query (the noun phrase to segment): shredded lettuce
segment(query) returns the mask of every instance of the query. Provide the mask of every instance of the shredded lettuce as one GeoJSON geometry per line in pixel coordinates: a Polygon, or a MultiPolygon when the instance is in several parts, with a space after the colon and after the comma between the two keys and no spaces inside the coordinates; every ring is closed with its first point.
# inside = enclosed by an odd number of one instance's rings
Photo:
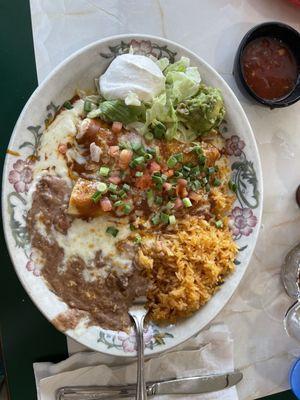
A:
{"type": "Polygon", "coordinates": [[[156,63],[161,70],[162,71],[163,71],[168,67],[169,63],[169,59],[165,57],[161,58],[156,61],[156,63]]]}

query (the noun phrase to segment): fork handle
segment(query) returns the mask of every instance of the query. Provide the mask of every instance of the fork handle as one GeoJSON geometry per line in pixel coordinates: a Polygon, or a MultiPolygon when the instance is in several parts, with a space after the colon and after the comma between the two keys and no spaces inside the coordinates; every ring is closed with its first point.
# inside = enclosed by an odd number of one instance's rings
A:
{"type": "Polygon", "coordinates": [[[138,358],[137,363],[137,381],[136,400],[147,400],[147,394],[145,378],[144,365],[144,340],[143,331],[144,319],[145,315],[140,315],[139,317],[135,316],[133,317],[135,324],[136,329],[137,351],[138,358]]]}

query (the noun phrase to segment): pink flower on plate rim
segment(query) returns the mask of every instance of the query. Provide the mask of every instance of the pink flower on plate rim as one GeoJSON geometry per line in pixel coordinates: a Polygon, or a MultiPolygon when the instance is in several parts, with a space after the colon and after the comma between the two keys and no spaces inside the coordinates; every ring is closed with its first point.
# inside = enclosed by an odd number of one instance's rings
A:
{"type": "Polygon", "coordinates": [[[33,176],[30,164],[30,162],[19,159],[13,164],[13,168],[9,173],[8,178],[9,182],[13,185],[17,193],[23,193],[28,191],[31,181],[32,183],[33,176]]]}
{"type": "MultiPolygon", "coordinates": [[[[118,339],[121,343],[122,349],[123,347],[124,352],[128,352],[127,353],[136,351],[136,335],[134,330],[132,329],[129,334],[120,331],[118,334],[118,339]]],[[[154,334],[152,326],[149,325],[144,331],[144,339],[145,347],[149,346],[152,340],[153,340],[154,334]]]]}
{"type": "Polygon", "coordinates": [[[230,217],[231,221],[231,226],[233,234],[236,237],[240,235],[248,236],[253,232],[253,228],[256,226],[257,222],[257,218],[253,213],[253,211],[249,208],[245,208],[243,209],[237,206],[233,210],[230,217]]]}
{"type": "Polygon", "coordinates": [[[132,47],[134,53],[136,54],[143,55],[147,55],[151,54],[155,56],[155,52],[153,50],[151,42],[148,40],[143,40],[139,41],[134,39],[130,42],[130,46],[132,47]]]}
{"type": "Polygon", "coordinates": [[[242,150],[243,150],[245,146],[245,142],[236,135],[234,135],[230,138],[226,139],[226,143],[225,145],[227,154],[229,155],[233,155],[237,157],[238,157],[242,154],[242,150]]]}
{"type": "Polygon", "coordinates": [[[33,253],[31,253],[29,257],[29,259],[27,263],[26,264],[26,269],[31,272],[36,276],[40,276],[41,274],[39,269],[38,268],[37,269],[33,260],[33,253]]]}

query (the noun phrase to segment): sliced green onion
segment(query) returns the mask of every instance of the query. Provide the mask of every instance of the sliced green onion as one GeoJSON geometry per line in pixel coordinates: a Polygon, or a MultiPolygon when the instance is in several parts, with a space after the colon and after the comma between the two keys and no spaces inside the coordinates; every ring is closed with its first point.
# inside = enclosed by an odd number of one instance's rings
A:
{"type": "Polygon", "coordinates": [[[173,168],[177,163],[177,160],[175,156],[171,156],[167,161],[167,165],[169,168],[173,168]]]}
{"type": "Polygon", "coordinates": [[[159,224],[160,220],[160,216],[159,214],[155,214],[151,219],[152,224],[155,225],[159,224]]]}
{"type": "Polygon", "coordinates": [[[91,111],[92,109],[92,105],[91,101],[87,100],[85,100],[84,103],[84,111],[87,113],[91,111]]]}
{"type": "Polygon", "coordinates": [[[210,185],[208,182],[205,187],[207,193],[208,192],[209,192],[211,188],[210,189],[210,185]]]}
{"type": "Polygon", "coordinates": [[[219,220],[215,222],[215,226],[218,228],[222,228],[223,227],[223,223],[222,220],[219,220]]]}
{"type": "Polygon", "coordinates": [[[95,204],[96,203],[100,200],[100,199],[102,195],[102,193],[101,192],[97,190],[91,197],[91,198],[95,204]]]}
{"type": "Polygon", "coordinates": [[[145,135],[145,139],[148,141],[149,141],[153,140],[154,136],[151,132],[147,132],[145,135]]]}
{"type": "Polygon", "coordinates": [[[153,158],[152,154],[148,153],[147,152],[144,156],[147,161],[151,160],[153,158]]]}
{"type": "Polygon", "coordinates": [[[161,173],[161,177],[164,183],[165,182],[166,182],[168,178],[166,175],[162,174],[161,173]]]}
{"type": "Polygon", "coordinates": [[[174,215],[170,215],[169,218],[169,224],[172,225],[176,224],[176,217],[174,215]]]}
{"type": "Polygon", "coordinates": [[[183,160],[183,153],[178,153],[173,156],[176,158],[177,162],[182,162],[183,160]]]}
{"type": "Polygon", "coordinates": [[[127,197],[127,193],[123,190],[120,190],[118,193],[119,197],[121,197],[123,199],[127,197]]]}
{"type": "Polygon", "coordinates": [[[200,145],[198,144],[195,145],[195,146],[191,148],[191,151],[195,152],[198,156],[199,156],[203,155],[203,151],[200,145]]]}
{"type": "Polygon", "coordinates": [[[207,178],[205,176],[202,180],[202,181],[205,186],[208,182],[207,178]]]}
{"type": "Polygon", "coordinates": [[[135,158],[129,163],[131,164],[129,164],[131,168],[135,168],[135,167],[144,163],[145,161],[145,160],[144,156],[140,156],[135,158]]]}
{"type": "Polygon", "coordinates": [[[174,176],[179,178],[183,177],[183,176],[182,172],[178,171],[175,171],[174,176]]]}
{"type": "Polygon", "coordinates": [[[152,155],[153,157],[156,156],[156,149],[152,147],[153,148],[150,147],[146,149],[146,152],[152,155]]]}
{"type": "Polygon", "coordinates": [[[206,161],[206,157],[204,155],[200,155],[198,159],[198,162],[200,166],[204,166],[206,161]]]}
{"type": "Polygon", "coordinates": [[[131,144],[132,150],[136,152],[138,152],[141,148],[141,144],[137,142],[135,142],[131,144]]]}
{"type": "Polygon", "coordinates": [[[97,185],[97,190],[101,193],[103,194],[104,193],[107,191],[107,184],[103,182],[99,182],[97,185]]]}
{"type": "Polygon", "coordinates": [[[164,213],[161,213],[160,215],[160,219],[162,223],[166,224],[169,223],[169,215],[164,213]]]}
{"type": "Polygon", "coordinates": [[[229,181],[228,184],[229,189],[235,193],[237,192],[237,186],[233,181],[229,181]]]}
{"type": "Polygon", "coordinates": [[[70,101],[66,101],[63,105],[64,108],[69,109],[69,110],[73,108],[73,106],[70,101]]]}
{"type": "Polygon", "coordinates": [[[211,175],[215,173],[215,168],[213,167],[209,167],[207,171],[209,175],[211,175]]]}
{"type": "Polygon", "coordinates": [[[191,168],[191,175],[196,176],[200,174],[200,167],[198,166],[191,168]]]}
{"type": "Polygon", "coordinates": [[[118,187],[116,184],[110,183],[108,187],[108,190],[114,193],[117,191],[118,187]]]}
{"type": "Polygon", "coordinates": [[[118,196],[115,194],[111,194],[110,197],[110,199],[114,201],[118,199],[118,196]]]}
{"type": "Polygon", "coordinates": [[[143,172],[139,171],[138,170],[135,174],[136,177],[140,177],[143,176],[143,172]]]}
{"type": "Polygon", "coordinates": [[[152,175],[152,179],[155,183],[160,184],[164,183],[163,182],[163,180],[161,176],[156,175],[152,175]]]}
{"type": "Polygon", "coordinates": [[[129,191],[130,191],[131,187],[127,184],[125,184],[127,183],[123,184],[122,188],[124,189],[122,190],[129,191]]]}
{"type": "Polygon", "coordinates": [[[104,177],[107,177],[109,175],[110,169],[109,167],[103,166],[101,168],[100,166],[99,173],[100,175],[104,177]]]}
{"type": "Polygon", "coordinates": [[[123,208],[124,215],[125,214],[129,214],[131,212],[132,208],[131,204],[127,203],[126,203],[123,208]]]}
{"type": "Polygon", "coordinates": [[[155,204],[160,205],[163,203],[163,198],[160,196],[156,196],[155,199],[155,204]]]}
{"type": "Polygon", "coordinates": [[[184,165],[183,168],[184,171],[189,172],[191,171],[191,168],[186,165],[184,165]]]}
{"type": "Polygon", "coordinates": [[[138,244],[142,242],[142,239],[140,235],[138,234],[137,234],[134,239],[134,242],[138,244]]]}
{"type": "Polygon", "coordinates": [[[169,201],[166,205],[166,207],[165,205],[166,209],[170,210],[173,209],[175,204],[173,202],[169,201]]]}
{"type": "Polygon", "coordinates": [[[110,234],[114,237],[116,237],[119,231],[118,229],[113,226],[109,226],[106,230],[106,233],[110,234]]]}
{"type": "Polygon", "coordinates": [[[153,131],[154,137],[158,139],[162,139],[164,136],[166,131],[166,127],[165,126],[162,122],[158,121],[157,121],[154,126],[153,131]]]}
{"type": "Polygon", "coordinates": [[[119,200],[115,202],[114,205],[115,207],[119,207],[123,205],[125,203],[123,201],[119,200]]]}
{"type": "Polygon", "coordinates": [[[154,194],[152,189],[148,189],[146,193],[147,201],[147,203],[149,207],[152,207],[154,203],[154,194]]]}
{"type": "Polygon", "coordinates": [[[192,204],[189,198],[185,197],[187,198],[183,198],[183,200],[182,200],[185,207],[187,208],[192,206],[192,204]]]}
{"type": "Polygon", "coordinates": [[[213,186],[217,187],[221,185],[221,181],[217,178],[215,178],[213,184],[213,186]]]}
{"type": "Polygon", "coordinates": [[[201,187],[202,186],[200,181],[198,180],[194,180],[191,185],[192,189],[195,191],[199,190],[201,187]]]}

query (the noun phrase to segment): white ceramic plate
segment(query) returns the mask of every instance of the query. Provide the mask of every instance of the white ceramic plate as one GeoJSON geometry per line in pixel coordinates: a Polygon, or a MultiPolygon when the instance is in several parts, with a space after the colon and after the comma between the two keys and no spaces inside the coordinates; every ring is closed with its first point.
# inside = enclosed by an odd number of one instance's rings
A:
{"type": "MultiPolygon", "coordinates": [[[[240,104],[232,91],[216,71],[195,54],[175,43],[161,38],[143,35],[123,35],[104,39],[94,43],[80,50],[59,65],[37,89],[31,96],[17,122],[10,141],[4,169],[2,197],[4,229],[9,252],[19,278],[31,298],[44,315],[52,322],[60,314],[67,310],[68,306],[49,290],[30,257],[31,253],[25,222],[27,194],[31,181],[31,160],[37,149],[42,131],[46,120],[51,121],[59,105],[72,96],[77,88],[86,89],[94,89],[94,77],[99,77],[116,55],[128,52],[131,45],[135,53],[169,58],[172,63],[183,55],[189,57],[192,65],[198,66],[203,81],[212,86],[220,88],[223,94],[227,111],[226,122],[221,128],[226,139],[226,148],[231,161],[232,178],[237,185],[237,200],[231,215],[235,238],[240,249],[236,262],[236,269],[207,304],[191,317],[182,322],[164,329],[151,325],[145,330],[146,354],[151,355],[168,349],[190,338],[210,322],[222,309],[237,287],[247,267],[256,243],[262,212],[262,176],[259,156],[254,136],[246,116],[240,104]]],[[[124,356],[135,355],[135,338],[133,333],[107,331],[98,326],[86,327],[81,322],[75,329],[65,332],[69,336],[92,349],[113,355],[124,356]]]]}

